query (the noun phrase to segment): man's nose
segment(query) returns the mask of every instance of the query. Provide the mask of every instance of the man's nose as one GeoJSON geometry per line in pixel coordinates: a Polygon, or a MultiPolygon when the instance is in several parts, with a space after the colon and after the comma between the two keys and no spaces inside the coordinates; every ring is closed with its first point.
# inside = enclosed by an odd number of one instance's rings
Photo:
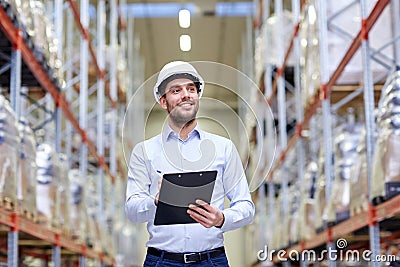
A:
{"type": "Polygon", "coordinates": [[[181,92],[182,97],[186,97],[184,98],[189,97],[190,94],[189,93],[188,89],[185,87],[184,87],[181,92]]]}

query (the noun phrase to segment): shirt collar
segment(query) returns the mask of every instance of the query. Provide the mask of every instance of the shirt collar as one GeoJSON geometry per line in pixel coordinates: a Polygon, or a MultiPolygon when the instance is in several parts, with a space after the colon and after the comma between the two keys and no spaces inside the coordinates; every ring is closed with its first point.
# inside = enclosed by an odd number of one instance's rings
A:
{"type": "MultiPolygon", "coordinates": [[[[162,138],[164,142],[168,141],[171,138],[179,139],[179,134],[172,129],[168,123],[166,123],[162,133],[162,138]]],[[[201,129],[200,128],[198,123],[197,123],[194,129],[189,133],[188,138],[187,140],[192,138],[196,136],[201,140],[203,138],[203,134],[201,129]]]]}

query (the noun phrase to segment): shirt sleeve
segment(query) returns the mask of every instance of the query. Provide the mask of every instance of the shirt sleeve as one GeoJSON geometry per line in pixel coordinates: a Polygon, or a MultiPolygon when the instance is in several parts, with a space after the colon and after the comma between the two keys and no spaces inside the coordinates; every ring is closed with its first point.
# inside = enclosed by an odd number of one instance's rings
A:
{"type": "Polygon", "coordinates": [[[244,226],[247,224],[251,223],[254,217],[255,207],[250,194],[248,185],[240,157],[236,148],[232,142],[227,152],[227,160],[223,178],[223,182],[226,195],[230,202],[230,207],[222,211],[224,213],[225,220],[221,228],[222,232],[230,231],[244,226]]]}
{"type": "Polygon", "coordinates": [[[144,151],[144,143],[140,143],[135,146],[132,152],[129,164],[127,186],[126,194],[125,211],[128,218],[131,222],[136,223],[147,222],[155,218],[154,217],[156,207],[154,201],[154,196],[150,194],[151,181],[146,163],[146,159],[144,151]]]}

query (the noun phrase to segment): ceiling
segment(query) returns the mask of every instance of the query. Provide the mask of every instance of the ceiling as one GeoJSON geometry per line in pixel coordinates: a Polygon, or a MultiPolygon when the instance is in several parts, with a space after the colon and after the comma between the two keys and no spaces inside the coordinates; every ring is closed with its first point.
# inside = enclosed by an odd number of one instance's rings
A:
{"type": "MultiPolygon", "coordinates": [[[[145,65],[145,80],[157,72],[168,62],[174,60],[195,61],[210,61],[222,63],[237,68],[237,64],[238,58],[241,53],[242,36],[245,32],[246,26],[246,17],[219,17],[212,14],[215,8],[216,0],[196,0],[190,2],[195,4],[198,9],[197,13],[191,15],[191,26],[187,29],[181,29],[178,24],[178,17],[160,17],[136,18],[134,21],[134,33],[140,38],[140,53],[144,57],[145,65]],[[191,35],[192,41],[192,49],[188,52],[181,52],[179,46],[179,37],[182,33],[191,35]]],[[[126,4],[137,3],[180,3],[184,4],[189,2],[179,0],[173,1],[160,0],[146,1],[128,0],[126,4]]],[[[238,1],[230,0],[223,2],[243,2],[247,0],[238,1]]]]}

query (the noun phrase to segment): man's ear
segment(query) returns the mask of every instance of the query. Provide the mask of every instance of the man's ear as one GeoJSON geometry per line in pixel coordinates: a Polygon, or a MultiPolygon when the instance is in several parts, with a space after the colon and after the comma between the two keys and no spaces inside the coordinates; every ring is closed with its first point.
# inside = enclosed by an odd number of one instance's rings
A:
{"type": "Polygon", "coordinates": [[[164,109],[166,110],[167,108],[167,102],[165,96],[165,95],[161,97],[160,100],[160,106],[164,109]]]}

